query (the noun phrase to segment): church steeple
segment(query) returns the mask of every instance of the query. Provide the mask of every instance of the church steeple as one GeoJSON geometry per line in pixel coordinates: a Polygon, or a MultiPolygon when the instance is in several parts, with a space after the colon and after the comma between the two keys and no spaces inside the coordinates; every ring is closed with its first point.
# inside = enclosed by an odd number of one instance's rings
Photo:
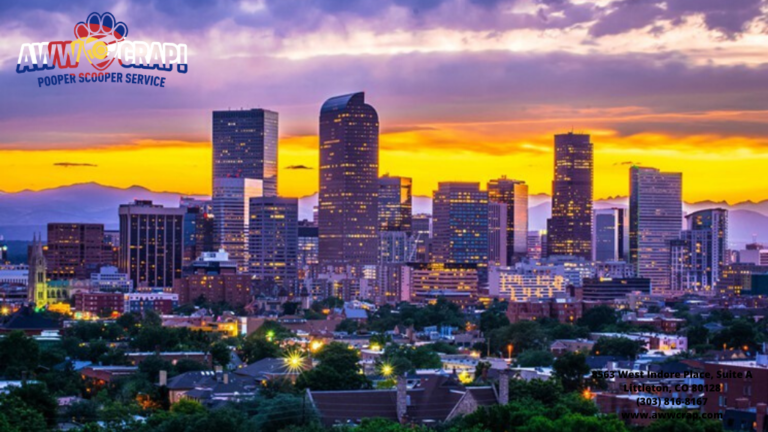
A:
{"type": "Polygon", "coordinates": [[[41,234],[34,234],[33,241],[28,262],[29,264],[28,289],[28,302],[38,308],[43,307],[48,304],[47,275],[47,263],[44,255],[41,234]]]}

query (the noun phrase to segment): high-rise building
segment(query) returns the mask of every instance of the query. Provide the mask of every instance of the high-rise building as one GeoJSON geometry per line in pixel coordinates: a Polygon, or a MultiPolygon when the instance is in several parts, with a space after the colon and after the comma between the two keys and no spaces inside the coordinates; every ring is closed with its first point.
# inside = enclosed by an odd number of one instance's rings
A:
{"type": "Polygon", "coordinates": [[[278,113],[262,109],[213,111],[213,189],[217,178],[234,178],[262,180],[264,196],[277,196],[278,160],[278,113]]]}
{"type": "Polygon", "coordinates": [[[412,242],[411,251],[412,255],[408,261],[411,262],[425,262],[429,261],[431,244],[431,216],[427,214],[418,214],[413,216],[412,223],[412,242]]]}
{"type": "Polygon", "coordinates": [[[576,134],[572,133],[555,135],[554,179],[552,185],[552,216],[547,222],[547,255],[571,255],[591,259],[593,187],[593,145],[588,134],[576,134]]]}
{"type": "Polygon", "coordinates": [[[299,268],[309,267],[318,264],[318,227],[305,221],[299,222],[298,231],[298,264],[299,268]]]}
{"type": "Polygon", "coordinates": [[[263,184],[261,180],[245,178],[216,178],[214,182],[213,196],[214,230],[214,241],[217,249],[223,249],[228,253],[230,258],[238,264],[238,270],[243,273],[247,273],[249,260],[248,255],[249,213],[249,199],[263,196],[263,184]]]}
{"type": "Polygon", "coordinates": [[[528,186],[522,181],[503,178],[492,180],[488,183],[487,188],[489,202],[503,203],[507,206],[506,249],[507,257],[506,262],[512,264],[515,257],[527,256],[528,224],[528,186]]]}
{"type": "Polygon", "coordinates": [[[507,241],[508,237],[507,229],[508,225],[508,208],[507,204],[498,202],[489,202],[488,219],[489,264],[492,266],[507,266],[510,258],[507,253],[509,245],[507,241]]]}
{"type": "Polygon", "coordinates": [[[628,249],[628,238],[625,217],[626,211],[622,208],[612,208],[595,210],[594,213],[593,258],[594,261],[602,262],[624,260],[626,259],[626,253],[628,249]]]}
{"type": "Polygon", "coordinates": [[[671,242],[671,263],[672,267],[671,290],[693,292],[708,294],[714,294],[717,284],[728,261],[727,247],[728,235],[727,225],[728,221],[728,214],[726,209],[708,209],[698,211],[686,216],[688,229],[681,232],[680,240],[671,242]]]}
{"type": "Polygon", "coordinates": [[[527,236],[527,254],[528,258],[536,260],[542,258],[542,253],[544,248],[542,238],[546,235],[539,231],[528,231],[527,236]]]}
{"type": "Polygon", "coordinates": [[[183,258],[183,220],[187,209],[181,208],[166,208],[161,205],[155,205],[151,201],[137,200],[133,203],[119,206],[120,248],[119,269],[121,273],[126,273],[133,281],[134,287],[169,288],[173,286],[173,280],[181,277],[183,258]]]}
{"type": "Polygon", "coordinates": [[[210,203],[203,205],[193,205],[185,206],[183,202],[181,207],[185,207],[187,211],[184,217],[184,264],[185,273],[192,272],[191,265],[203,252],[214,250],[214,219],[210,203]]]}
{"type": "Polygon", "coordinates": [[[634,166],[630,170],[630,197],[629,220],[630,246],[630,261],[635,267],[637,277],[650,278],[653,292],[665,292],[671,290],[671,257],[670,242],[679,239],[682,226],[682,173],[663,173],[654,168],[638,167],[634,166]]]}
{"type": "Polygon", "coordinates": [[[98,271],[101,266],[114,265],[112,247],[105,243],[104,225],[91,223],[49,223],[47,227],[47,245],[45,252],[48,267],[47,275],[50,280],[89,279],[91,274],[98,271]]]}
{"type": "Polygon", "coordinates": [[[298,202],[296,198],[260,197],[250,199],[250,209],[249,242],[250,260],[249,271],[256,279],[269,282],[277,286],[293,291],[296,287],[297,275],[298,235],[298,202]]]}
{"type": "Polygon", "coordinates": [[[411,178],[401,177],[391,177],[387,175],[379,178],[378,204],[379,224],[380,231],[402,231],[410,234],[412,227],[412,182],[411,178]]]}
{"type": "Polygon", "coordinates": [[[476,264],[478,268],[478,273],[481,283],[487,282],[488,249],[488,196],[486,191],[481,191],[478,183],[440,182],[433,196],[433,241],[432,258],[435,263],[443,263],[476,264]]]}
{"type": "Polygon", "coordinates": [[[329,98],[321,107],[319,138],[320,142],[319,197],[319,258],[322,265],[347,266],[376,265],[379,242],[378,183],[378,149],[379,127],[378,115],[373,107],[365,103],[364,92],[329,98]]]}
{"type": "Polygon", "coordinates": [[[403,231],[379,231],[380,238],[379,243],[379,264],[384,264],[403,263],[408,262],[409,256],[411,255],[410,250],[412,244],[407,233],[403,231]]]}

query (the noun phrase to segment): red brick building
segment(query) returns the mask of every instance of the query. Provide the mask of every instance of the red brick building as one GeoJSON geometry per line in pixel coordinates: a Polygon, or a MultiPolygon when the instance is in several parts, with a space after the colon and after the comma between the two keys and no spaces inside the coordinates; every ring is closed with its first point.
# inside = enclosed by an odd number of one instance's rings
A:
{"type": "Polygon", "coordinates": [[[73,295],[75,311],[86,312],[97,315],[101,314],[114,312],[123,313],[124,309],[124,298],[122,293],[115,293],[91,292],[93,293],[80,292],[73,295]]]}
{"type": "Polygon", "coordinates": [[[707,388],[706,396],[707,402],[704,407],[704,412],[715,413],[723,413],[729,408],[755,408],[759,404],[768,404],[768,355],[758,355],[758,360],[709,362],[704,364],[705,371],[712,377],[704,380],[708,387],[712,385],[719,385],[720,390],[715,392],[716,388],[707,388]],[[750,371],[751,377],[746,373],[750,371]]]}
{"type": "Polygon", "coordinates": [[[117,264],[115,258],[113,247],[105,243],[104,228],[103,224],[77,223],[49,223],[47,230],[47,245],[44,253],[47,261],[47,276],[53,280],[80,279],[90,279],[91,273],[97,272],[101,266],[109,265],[113,266],[117,264]]]}
{"type": "Polygon", "coordinates": [[[562,323],[572,323],[582,317],[584,311],[598,304],[598,303],[573,299],[573,298],[551,298],[547,299],[537,299],[520,302],[509,302],[506,316],[511,323],[524,320],[533,320],[545,318],[550,318],[555,319],[562,323]]]}
{"type": "Polygon", "coordinates": [[[229,261],[227,253],[220,252],[206,252],[191,265],[195,273],[174,281],[173,292],[179,295],[179,304],[185,304],[194,303],[197,299],[203,297],[206,301],[215,303],[225,302],[233,306],[244,306],[250,303],[252,299],[252,279],[250,275],[237,274],[237,267],[234,261],[229,261]]]}

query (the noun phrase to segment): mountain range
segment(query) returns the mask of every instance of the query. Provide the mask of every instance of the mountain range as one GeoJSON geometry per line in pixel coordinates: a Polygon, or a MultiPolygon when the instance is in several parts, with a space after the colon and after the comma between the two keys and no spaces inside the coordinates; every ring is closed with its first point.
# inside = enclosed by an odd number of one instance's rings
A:
{"type": "MultiPolygon", "coordinates": [[[[171,192],[154,192],[140,186],[120,188],[91,183],[84,183],[37,191],[28,190],[12,193],[0,193],[0,235],[7,240],[29,240],[36,231],[45,235],[46,224],[50,222],[74,222],[103,223],[106,229],[118,229],[118,206],[137,199],[148,200],[167,206],[178,206],[182,194],[171,192]]],[[[757,202],[748,201],[730,205],[725,202],[703,201],[684,204],[684,212],[691,212],[708,208],[719,207],[729,209],[729,234],[731,247],[739,248],[755,239],[768,242],[768,200],[757,202]]],[[[551,211],[550,197],[544,193],[529,196],[529,230],[544,230],[551,211]]],[[[317,193],[299,198],[300,219],[312,219],[312,208],[317,205],[317,193]]],[[[628,207],[628,197],[610,197],[595,201],[595,208],[628,207]]],[[[432,201],[429,196],[413,196],[413,213],[431,213],[432,201]]],[[[206,196],[193,196],[198,199],[206,196]]]]}

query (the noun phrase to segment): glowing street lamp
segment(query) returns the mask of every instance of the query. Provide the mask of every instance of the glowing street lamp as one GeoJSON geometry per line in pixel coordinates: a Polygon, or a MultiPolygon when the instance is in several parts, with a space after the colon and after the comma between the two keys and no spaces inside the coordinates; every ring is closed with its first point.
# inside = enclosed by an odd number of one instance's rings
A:
{"type": "Polygon", "coordinates": [[[273,341],[275,334],[273,330],[270,330],[266,333],[267,339],[270,343],[271,342],[273,341]]]}
{"type": "Polygon", "coordinates": [[[389,377],[394,373],[394,369],[391,365],[387,364],[383,364],[381,367],[381,372],[384,377],[389,377]]]}
{"type": "Polygon", "coordinates": [[[296,373],[302,371],[305,365],[305,360],[301,353],[297,351],[288,352],[286,356],[283,360],[288,371],[292,373],[296,373]]]}
{"type": "Polygon", "coordinates": [[[315,352],[319,350],[323,346],[323,342],[319,340],[315,340],[310,343],[310,350],[311,352],[315,352]]]}

